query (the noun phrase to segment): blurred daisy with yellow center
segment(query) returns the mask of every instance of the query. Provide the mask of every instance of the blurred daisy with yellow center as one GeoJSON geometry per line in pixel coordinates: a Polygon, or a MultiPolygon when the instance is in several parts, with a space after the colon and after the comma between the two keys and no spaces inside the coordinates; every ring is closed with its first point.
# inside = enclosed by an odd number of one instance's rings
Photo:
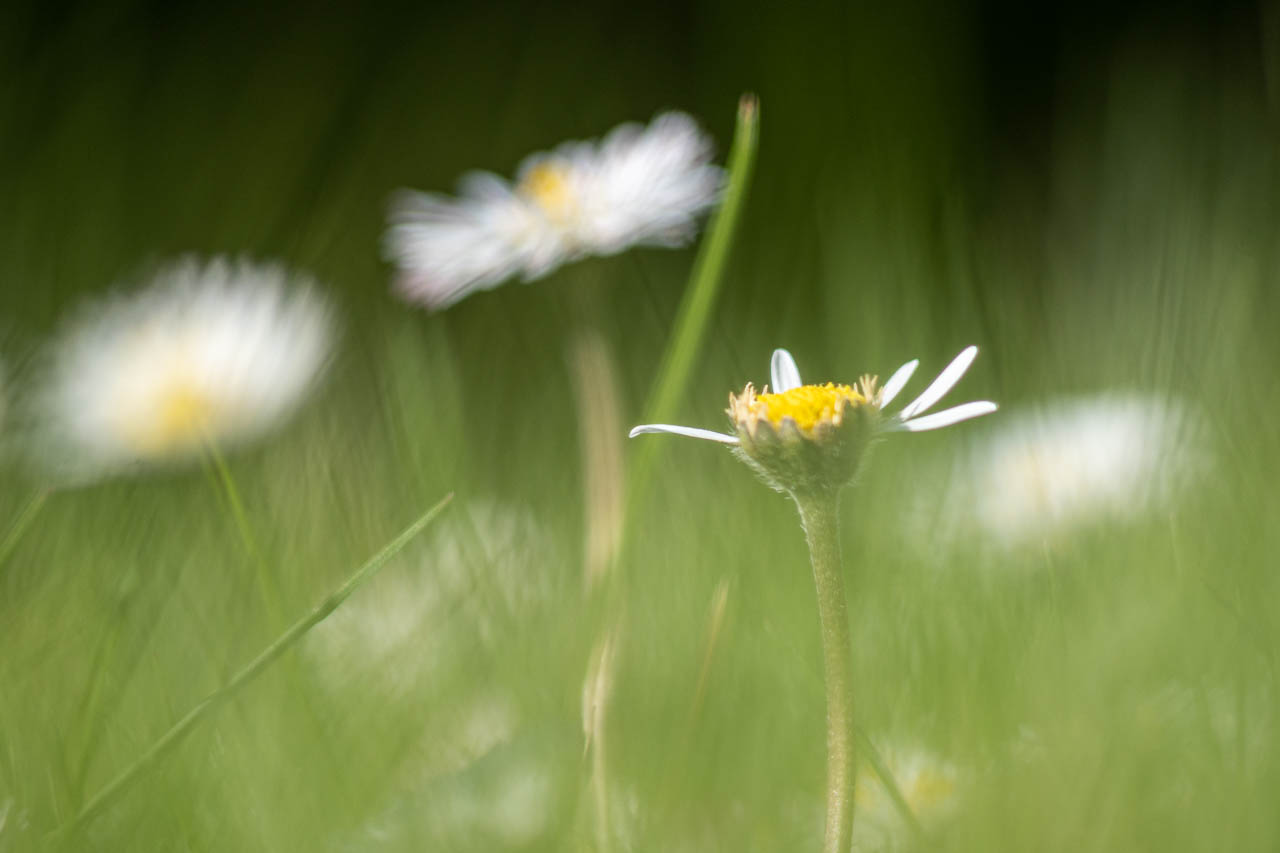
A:
{"type": "Polygon", "coordinates": [[[724,183],[723,169],[711,163],[712,143],[688,115],[673,112],[659,115],[646,127],[624,123],[598,142],[567,142],[552,152],[530,155],[519,168],[514,185],[489,172],[473,172],[463,176],[457,198],[402,189],[392,201],[384,253],[399,269],[397,288],[405,298],[440,311],[478,290],[490,289],[516,276],[527,282],[542,278],[565,263],[590,255],[612,255],[638,245],[675,247],[687,244],[696,232],[700,216],[717,203],[724,183]]]}
{"type": "Polygon", "coordinates": [[[84,307],[47,348],[43,381],[34,398],[34,418],[53,465],[82,476],[106,473],[138,463],[173,461],[196,456],[212,446],[226,448],[259,437],[292,413],[311,387],[329,357],[332,334],[330,311],[312,285],[276,266],[218,259],[205,263],[186,258],[158,271],[148,287],[132,295],[111,297],[84,307]]]}
{"type": "Polygon", "coordinates": [[[1049,398],[1013,412],[1000,428],[974,441],[957,462],[949,489],[940,495],[921,496],[917,517],[903,519],[910,529],[928,528],[935,534],[926,540],[913,535],[914,541],[948,547],[969,533],[1011,549],[1032,548],[1038,553],[1047,545],[1068,542],[1091,528],[1136,522],[1175,507],[1177,495],[1212,463],[1203,440],[1203,416],[1186,402],[1160,394],[1115,390],[1074,397],[1049,398]]]}
{"type": "MultiPolygon", "coordinates": [[[[917,748],[887,749],[883,755],[885,765],[911,813],[925,829],[954,814],[959,804],[961,787],[961,773],[956,766],[924,750],[917,748]]],[[[877,775],[865,767],[856,781],[854,799],[859,817],[859,828],[855,835],[855,849],[881,849],[882,845],[899,836],[906,836],[908,829],[889,792],[877,775]]]]}
{"type": "Polygon", "coordinates": [[[877,437],[893,431],[917,432],[941,428],[996,411],[998,405],[989,401],[970,402],[932,414],[925,414],[960,380],[978,354],[976,346],[963,350],[914,401],[892,416],[883,411],[897,398],[919,365],[915,359],[896,370],[881,388],[875,376],[864,376],[854,384],[803,385],[794,360],[786,349],[775,350],[771,364],[772,389],[757,393],[750,382],[740,394],[730,394],[728,414],[735,433],[729,434],[689,427],[661,424],[641,425],[631,430],[631,437],[645,433],[671,433],[738,446],[742,456],[776,486],[785,491],[835,490],[851,481],[868,445],[877,437]]]}

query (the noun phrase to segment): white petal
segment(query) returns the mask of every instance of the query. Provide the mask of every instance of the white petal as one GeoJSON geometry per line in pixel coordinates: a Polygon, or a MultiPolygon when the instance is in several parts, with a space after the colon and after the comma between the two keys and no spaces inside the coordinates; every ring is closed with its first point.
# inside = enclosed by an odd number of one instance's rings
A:
{"type": "Polygon", "coordinates": [[[977,346],[970,346],[961,352],[938,376],[919,397],[902,410],[899,416],[904,421],[927,410],[949,392],[962,377],[974,360],[978,351],[977,346]]]}
{"type": "Polygon", "coordinates": [[[629,436],[633,438],[640,434],[651,433],[667,433],[714,441],[726,444],[739,444],[739,439],[735,436],[697,428],[662,424],[654,424],[637,426],[630,431],[629,436]]]}
{"type": "Polygon", "coordinates": [[[919,364],[919,359],[913,359],[896,370],[885,384],[881,392],[880,404],[881,408],[888,406],[897,396],[910,379],[919,364]]]}
{"type": "Polygon", "coordinates": [[[796,364],[790,353],[785,349],[779,348],[773,352],[771,362],[771,371],[772,389],[774,393],[784,393],[798,387],[803,384],[796,364]]]}
{"type": "Polygon", "coordinates": [[[997,410],[997,404],[989,401],[975,401],[950,408],[940,412],[906,421],[900,428],[914,432],[933,430],[949,426],[959,422],[991,413],[997,410]]]}

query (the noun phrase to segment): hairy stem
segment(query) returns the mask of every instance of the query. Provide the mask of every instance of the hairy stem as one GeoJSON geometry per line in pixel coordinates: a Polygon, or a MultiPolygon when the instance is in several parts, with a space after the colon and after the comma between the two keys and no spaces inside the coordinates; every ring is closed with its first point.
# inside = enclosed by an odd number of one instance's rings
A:
{"type": "Polygon", "coordinates": [[[827,703],[827,808],[824,853],[848,853],[852,839],[853,803],[855,776],[851,640],[841,560],[838,525],[838,492],[795,497],[805,531],[814,574],[823,643],[824,675],[827,703]]]}

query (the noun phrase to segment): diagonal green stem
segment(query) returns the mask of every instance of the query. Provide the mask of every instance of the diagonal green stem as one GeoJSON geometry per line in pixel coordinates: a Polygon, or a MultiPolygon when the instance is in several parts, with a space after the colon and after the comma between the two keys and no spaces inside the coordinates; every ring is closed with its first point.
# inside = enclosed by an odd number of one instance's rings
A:
{"type": "Polygon", "coordinates": [[[308,632],[334,611],[357,589],[372,577],[396,554],[427,526],[445,507],[453,497],[450,493],[355,571],[352,575],[309,613],[297,621],[224,685],[207,696],[190,710],[136,760],[95,795],[70,822],[55,831],[54,836],[64,841],[116,798],[179,743],[198,723],[233,696],[238,690],[261,673],[308,632]]]}
{"type": "Polygon", "coordinates": [[[861,728],[857,727],[855,731],[859,748],[866,757],[867,761],[881,782],[906,825],[917,840],[923,838],[923,830],[918,819],[907,802],[891,771],[881,755],[869,738],[861,728]]]}
{"type": "MultiPolygon", "coordinates": [[[[687,383],[706,331],[753,172],[758,137],[759,101],[754,95],[746,94],[740,99],[735,134],[727,162],[728,180],[723,200],[708,225],[679,308],[670,340],[659,367],[658,376],[644,411],[643,423],[662,423],[671,419],[684,395],[687,383]]],[[[638,503],[648,482],[648,474],[659,446],[657,442],[647,442],[638,448],[631,478],[628,505],[638,503]]]]}
{"type": "Polygon", "coordinates": [[[816,494],[793,495],[800,513],[810,553],[816,589],[823,644],[824,675],[827,703],[827,808],[824,853],[848,853],[852,839],[853,805],[855,777],[851,639],[841,561],[838,522],[839,494],[833,491],[816,494]]]}

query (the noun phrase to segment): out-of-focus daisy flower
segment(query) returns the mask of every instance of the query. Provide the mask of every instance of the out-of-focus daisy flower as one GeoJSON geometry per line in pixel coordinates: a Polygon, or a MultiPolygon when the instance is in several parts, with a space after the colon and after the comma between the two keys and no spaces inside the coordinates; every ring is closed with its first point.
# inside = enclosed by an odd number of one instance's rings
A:
{"type": "Polygon", "coordinates": [[[1181,405],[1151,396],[1113,394],[1053,401],[1040,408],[1006,419],[1000,430],[985,437],[961,463],[963,468],[946,499],[941,525],[958,533],[962,527],[973,527],[1007,546],[1044,541],[1097,521],[1134,519],[1169,500],[1178,481],[1193,471],[1194,458],[1190,419],[1181,405]]]}
{"type": "Polygon", "coordinates": [[[78,478],[108,473],[136,464],[186,460],[212,445],[222,449],[260,437],[292,413],[311,388],[329,357],[332,339],[330,310],[311,282],[278,266],[220,259],[204,262],[188,257],[159,270],[146,288],[129,295],[116,295],[84,306],[48,347],[39,384],[32,401],[38,436],[53,466],[78,478]]]}
{"type": "Polygon", "coordinates": [[[697,428],[659,424],[637,426],[630,431],[631,437],[645,433],[671,433],[738,446],[744,458],[776,486],[786,491],[840,488],[852,478],[868,444],[878,436],[895,431],[922,431],[940,428],[996,411],[997,404],[987,401],[970,402],[932,414],[924,414],[960,380],[978,354],[975,346],[963,350],[914,401],[892,416],[883,411],[898,396],[920,363],[914,359],[896,370],[882,388],[873,376],[864,376],[854,385],[832,384],[804,385],[791,354],[783,348],[774,351],[771,366],[773,390],[757,394],[750,382],[741,394],[730,394],[729,416],[737,434],[726,434],[697,428]]]}
{"type": "Polygon", "coordinates": [[[659,115],[646,128],[632,123],[617,127],[600,142],[568,142],[549,153],[536,153],[522,162],[514,185],[488,172],[469,173],[462,179],[458,198],[403,190],[393,200],[385,246],[385,255],[399,267],[398,289],[404,297],[435,310],[444,309],[477,290],[492,288],[517,275],[527,282],[545,276],[564,263],[589,255],[612,255],[637,245],[673,247],[687,244],[696,232],[699,216],[719,200],[724,171],[711,163],[712,143],[688,115],[673,112],[659,115]]]}
{"type": "Polygon", "coordinates": [[[546,572],[546,567],[561,564],[550,536],[529,513],[498,503],[474,500],[443,518],[429,543],[401,562],[410,563],[384,572],[309,635],[304,646],[322,678],[340,692],[356,686],[362,694],[375,693],[391,700],[413,695],[422,687],[438,684],[476,662],[476,656],[494,656],[501,647],[513,643],[558,600],[561,579],[546,572]]]}
{"type": "MultiPolygon", "coordinates": [[[[960,799],[961,774],[957,767],[922,749],[912,747],[883,750],[882,757],[907,805],[922,827],[927,829],[955,813],[960,799]]],[[[890,794],[874,771],[867,765],[859,772],[855,789],[855,801],[858,819],[855,823],[855,849],[881,850],[894,839],[905,839],[909,830],[890,794]]]]}
{"type": "Polygon", "coordinates": [[[564,767],[576,770],[580,745],[570,725],[542,732],[541,716],[500,672],[503,665],[532,641],[545,642],[565,593],[577,577],[548,570],[566,564],[552,535],[528,510],[505,503],[474,498],[441,518],[430,539],[401,556],[307,636],[300,649],[334,708],[357,709],[338,716],[335,738],[366,736],[368,724],[403,735],[383,786],[391,796],[343,850],[421,849],[479,850],[522,849],[557,821],[569,780],[550,757],[569,756],[564,767]]]}

